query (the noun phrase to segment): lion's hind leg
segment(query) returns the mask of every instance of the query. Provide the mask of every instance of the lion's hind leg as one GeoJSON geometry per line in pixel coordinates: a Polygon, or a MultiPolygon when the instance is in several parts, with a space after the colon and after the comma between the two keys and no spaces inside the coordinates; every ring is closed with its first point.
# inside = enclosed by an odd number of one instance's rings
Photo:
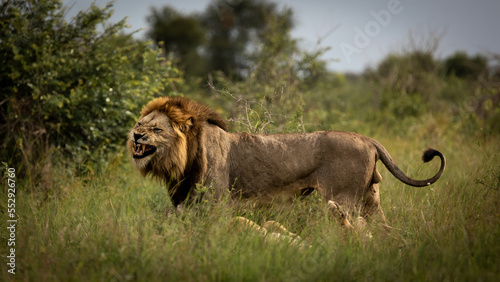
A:
{"type": "Polygon", "coordinates": [[[363,204],[361,213],[362,217],[368,219],[372,219],[375,215],[379,219],[386,225],[386,220],[380,202],[379,183],[381,182],[382,178],[375,166],[371,183],[368,189],[363,197],[363,204]]]}
{"type": "Polygon", "coordinates": [[[374,176],[371,184],[365,194],[363,198],[363,204],[361,210],[361,216],[366,219],[370,221],[376,221],[381,222],[381,227],[388,233],[391,231],[392,227],[388,225],[380,202],[379,183],[381,179],[380,175],[376,169],[375,170],[374,176]]]}
{"type": "Polygon", "coordinates": [[[372,184],[367,192],[364,197],[364,204],[362,210],[362,216],[368,219],[373,218],[373,216],[377,216],[380,217],[380,220],[385,223],[386,221],[380,202],[379,188],[379,184],[372,184]]]}

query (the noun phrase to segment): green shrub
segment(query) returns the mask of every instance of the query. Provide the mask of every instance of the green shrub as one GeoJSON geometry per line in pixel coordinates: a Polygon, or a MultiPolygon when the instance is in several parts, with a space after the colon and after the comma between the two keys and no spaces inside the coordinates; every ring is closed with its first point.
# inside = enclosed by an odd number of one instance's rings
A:
{"type": "Polygon", "coordinates": [[[388,120],[394,119],[399,121],[407,117],[418,117],[428,109],[429,105],[433,103],[441,90],[442,86],[442,80],[437,76],[438,70],[438,64],[434,59],[431,53],[427,53],[419,51],[415,51],[407,54],[398,55],[394,54],[387,57],[382,61],[374,72],[369,75],[376,85],[374,89],[375,95],[380,97],[380,110],[385,113],[383,119],[388,120]]]}
{"type": "MultiPolygon", "coordinates": [[[[169,84],[182,82],[178,71],[170,62],[159,57],[160,52],[150,49],[149,43],[133,40],[132,35],[123,33],[125,21],[112,24],[107,22],[112,13],[110,3],[104,9],[93,5],[85,12],[80,12],[68,23],[64,17],[66,10],[58,0],[12,0],[1,3],[1,23],[0,62],[1,122],[0,135],[5,136],[0,149],[2,159],[25,168],[24,172],[31,175],[36,169],[33,164],[46,161],[51,152],[58,151],[73,161],[93,163],[106,160],[104,153],[123,146],[127,132],[144,104],[159,92],[164,92],[169,84]]],[[[93,170],[90,164],[83,168],[93,170]]]]}

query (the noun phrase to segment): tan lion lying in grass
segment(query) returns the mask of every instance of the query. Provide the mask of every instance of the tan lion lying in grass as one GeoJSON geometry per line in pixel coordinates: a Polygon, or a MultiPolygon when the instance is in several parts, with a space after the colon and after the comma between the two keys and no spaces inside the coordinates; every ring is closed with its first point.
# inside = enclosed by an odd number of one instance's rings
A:
{"type": "Polygon", "coordinates": [[[251,231],[256,232],[259,236],[263,237],[266,243],[272,243],[285,242],[297,246],[301,248],[309,248],[310,246],[304,243],[301,237],[287,230],[284,226],[277,222],[273,221],[267,221],[261,226],[254,222],[246,218],[242,217],[232,217],[232,222],[239,230],[244,231],[251,231]]]}

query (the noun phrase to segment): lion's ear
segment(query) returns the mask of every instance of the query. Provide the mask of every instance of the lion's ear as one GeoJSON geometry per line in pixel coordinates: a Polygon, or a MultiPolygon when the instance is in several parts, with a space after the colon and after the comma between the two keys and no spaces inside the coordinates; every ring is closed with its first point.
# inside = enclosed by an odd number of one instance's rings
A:
{"type": "Polygon", "coordinates": [[[194,124],[193,119],[194,118],[190,117],[180,123],[179,125],[179,129],[184,133],[186,133],[192,126],[194,124]]]}

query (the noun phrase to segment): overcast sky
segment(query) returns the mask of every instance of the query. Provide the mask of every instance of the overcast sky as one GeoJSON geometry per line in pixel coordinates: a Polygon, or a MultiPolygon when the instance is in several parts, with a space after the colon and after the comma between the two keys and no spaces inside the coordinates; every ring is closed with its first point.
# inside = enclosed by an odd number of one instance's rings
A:
{"type": "MultiPolygon", "coordinates": [[[[367,67],[373,67],[389,52],[400,51],[408,42],[410,31],[426,36],[432,32],[443,33],[442,41],[436,54],[439,58],[447,56],[458,50],[465,51],[471,55],[495,53],[500,53],[500,0],[355,0],[272,0],[282,7],[286,5],[294,10],[295,26],[292,32],[293,37],[301,39],[301,47],[309,51],[317,48],[317,41],[321,39],[319,46],[332,48],[322,57],[330,61],[328,65],[331,70],[360,72],[367,67]]],[[[117,0],[114,5],[114,14],[110,21],[116,22],[126,17],[131,30],[143,29],[136,35],[143,38],[148,25],[146,18],[150,13],[152,7],[161,7],[168,5],[184,13],[202,12],[212,0],[117,0]]],[[[105,6],[108,0],[62,0],[65,5],[72,8],[67,15],[74,15],[80,10],[86,10],[93,1],[99,6],[105,6]]]]}

